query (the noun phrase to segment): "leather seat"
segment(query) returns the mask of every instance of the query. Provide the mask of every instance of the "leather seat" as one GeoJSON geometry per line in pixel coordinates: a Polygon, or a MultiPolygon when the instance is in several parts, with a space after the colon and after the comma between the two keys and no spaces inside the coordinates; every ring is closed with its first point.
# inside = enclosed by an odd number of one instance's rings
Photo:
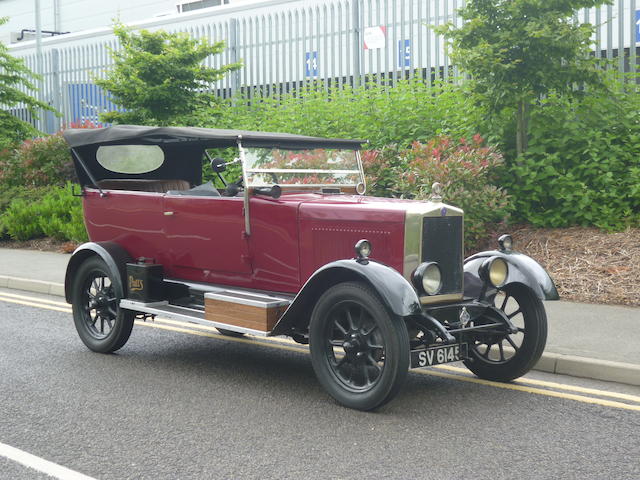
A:
{"type": "Polygon", "coordinates": [[[165,193],[170,190],[182,191],[190,189],[190,185],[188,181],[177,179],[164,179],[160,180],[150,179],[104,179],[97,182],[98,186],[102,189],[123,190],[139,191],[165,193]]]}

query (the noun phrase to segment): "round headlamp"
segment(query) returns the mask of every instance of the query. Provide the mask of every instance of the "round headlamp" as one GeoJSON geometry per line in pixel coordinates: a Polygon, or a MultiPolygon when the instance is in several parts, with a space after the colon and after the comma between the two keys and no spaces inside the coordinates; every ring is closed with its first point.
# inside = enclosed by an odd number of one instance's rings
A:
{"type": "Polygon", "coordinates": [[[513,241],[511,235],[505,234],[501,236],[500,236],[498,240],[498,242],[499,246],[502,251],[511,251],[513,246],[513,241]]]}
{"type": "Polygon", "coordinates": [[[490,283],[495,287],[500,287],[504,285],[508,277],[508,265],[506,261],[499,257],[491,257],[483,262],[479,270],[479,274],[484,281],[490,283]]]}
{"type": "Polygon", "coordinates": [[[442,274],[440,268],[436,262],[430,262],[419,265],[418,267],[414,272],[412,278],[414,285],[418,290],[422,290],[428,295],[435,295],[439,293],[442,287],[442,274]]]}
{"type": "Polygon", "coordinates": [[[371,254],[372,250],[371,243],[365,239],[361,239],[356,243],[355,247],[355,251],[358,258],[363,259],[368,258],[371,254]]]}

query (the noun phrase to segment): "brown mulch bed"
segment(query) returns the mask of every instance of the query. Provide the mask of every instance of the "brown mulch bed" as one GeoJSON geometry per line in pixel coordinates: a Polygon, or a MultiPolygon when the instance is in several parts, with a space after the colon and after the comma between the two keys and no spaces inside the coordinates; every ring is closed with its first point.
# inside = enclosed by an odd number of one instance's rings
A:
{"type": "Polygon", "coordinates": [[[555,282],[562,300],[566,300],[593,303],[601,303],[640,306],[640,229],[636,228],[617,233],[608,233],[594,228],[576,227],[561,229],[536,229],[529,227],[519,227],[511,231],[514,241],[514,249],[527,254],[535,259],[545,267],[555,282]]]}
{"type": "Polygon", "coordinates": [[[63,253],[72,253],[78,245],[76,242],[66,242],[60,241],[50,238],[39,238],[41,239],[36,239],[24,241],[10,240],[0,240],[0,248],[8,248],[45,251],[63,253]]]}
{"type": "MultiPolygon", "coordinates": [[[[502,228],[512,234],[516,250],[531,256],[543,265],[554,279],[562,300],[566,300],[590,303],[601,303],[640,306],[640,229],[631,229],[618,233],[607,233],[595,228],[574,227],[563,229],[536,229],[526,226],[502,228]]],[[[0,247],[30,249],[71,253],[77,245],[72,242],[61,242],[50,239],[39,239],[24,242],[8,241],[0,241],[0,247]]],[[[484,249],[494,249],[496,236],[492,234],[492,239],[484,249]]]]}

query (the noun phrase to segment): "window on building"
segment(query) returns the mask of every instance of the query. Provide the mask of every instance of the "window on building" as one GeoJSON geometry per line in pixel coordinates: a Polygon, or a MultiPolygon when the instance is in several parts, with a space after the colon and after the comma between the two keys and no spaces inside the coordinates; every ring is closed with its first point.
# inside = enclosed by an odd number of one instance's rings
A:
{"type": "Polygon", "coordinates": [[[197,0],[193,1],[187,1],[177,4],[177,8],[179,13],[180,13],[211,7],[218,6],[229,3],[229,0],[197,0]]]}

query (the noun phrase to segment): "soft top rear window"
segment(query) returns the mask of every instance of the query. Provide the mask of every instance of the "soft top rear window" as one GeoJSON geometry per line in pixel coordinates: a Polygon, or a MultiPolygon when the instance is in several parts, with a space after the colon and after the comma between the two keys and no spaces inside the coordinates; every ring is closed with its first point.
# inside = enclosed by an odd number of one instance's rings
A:
{"type": "Polygon", "coordinates": [[[116,173],[131,174],[139,174],[151,172],[159,168],[164,162],[164,153],[160,147],[156,145],[110,145],[108,146],[100,146],[97,151],[96,157],[99,164],[106,169],[116,173]]]}

